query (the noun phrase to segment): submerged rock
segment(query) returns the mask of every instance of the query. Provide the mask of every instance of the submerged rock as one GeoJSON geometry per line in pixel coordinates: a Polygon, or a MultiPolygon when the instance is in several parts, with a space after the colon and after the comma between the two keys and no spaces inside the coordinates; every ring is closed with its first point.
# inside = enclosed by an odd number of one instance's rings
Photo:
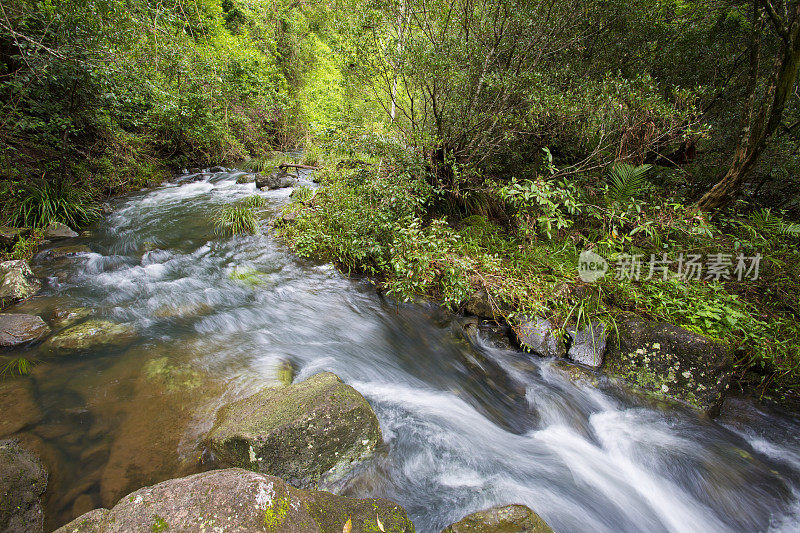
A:
{"type": "Polygon", "coordinates": [[[153,312],[153,316],[159,318],[178,318],[182,319],[199,317],[212,313],[214,309],[206,303],[202,302],[194,302],[180,305],[164,305],[158,308],[153,312]]]}
{"type": "Polygon", "coordinates": [[[89,320],[66,329],[54,335],[43,344],[44,348],[59,355],[63,355],[90,350],[124,347],[135,339],[136,331],[131,325],[116,323],[105,320],[89,320]]]}
{"type": "Polygon", "coordinates": [[[606,339],[605,324],[598,322],[593,322],[590,326],[580,330],[572,329],[568,331],[572,341],[566,354],[567,358],[584,365],[596,368],[602,365],[603,360],[603,356],[606,350],[606,339]]]}
{"type": "Polygon", "coordinates": [[[547,523],[527,506],[515,504],[516,505],[499,506],[471,514],[444,529],[442,533],[554,533],[547,523]]]}
{"type": "Polygon", "coordinates": [[[27,298],[34,295],[41,288],[41,284],[31,270],[27,262],[23,260],[14,260],[8,261],[0,262],[0,308],[4,308],[16,302],[27,298]]]}
{"type": "Polygon", "coordinates": [[[279,170],[267,175],[259,174],[255,177],[255,183],[257,188],[262,189],[266,188],[270,189],[274,189],[290,187],[297,183],[297,180],[289,175],[285,170],[279,170]]]}
{"type": "Polygon", "coordinates": [[[733,354],[729,349],[720,343],[668,323],[648,321],[637,317],[629,316],[618,321],[618,342],[610,343],[606,356],[606,369],[608,373],[618,376],[646,390],[694,405],[712,416],[717,415],[732,376],[733,354]]]}
{"type": "Polygon", "coordinates": [[[224,466],[237,466],[282,477],[295,486],[306,488],[316,485],[320,481],[335,479],[344,475],[351,465],[372,455],[377,445],[382,439],[379,423],[367,401],[353,388],[341,382],[335,374],[324,372],[292,385],[264,389],[253,395],[223,407],[218,413],[215,425],[209,435],[209,442],[218,462],[224,466]]]}
{"type": "Polygon", "coordinates": [[[52,324],[55,329],[62,329],[75,324],[88,317],[92,314],[92,310],[84,307],[76,307],[72,308],[57,308],[53,311],[52,320],[52,324]]]}
{"type": "Polygon", "coordinates": [[[545,357],[563,357],[567,352],[565,342],[556,331],[548,319],[538,318],[532,318],[521,317],[513,329],[521,346],[530,350],[536,354],[545,357]]]}
{"type": "Polygon", "coordinates": [[[64,223],[57,222],[51,222],[44,230],[43,234],[44,238],[53,240],[78,237],[80,235],[64,223]]]}
{"type": "Polygon", "coordinates": [[[36,259],[41,260],[49,261],[88,254],[91,253],[91,249],[85,245],[74,245],[70,246],[63,246],[52,248],[42,252],[36,256],[36,259]]]}
{"type": "Polygon", "coordinates": [[[41,532],[43,528],[43,512],[41,498],[47,486],[47,472],[38,458],[22,447],[15,440],[0,441],[0,530],[7,533],[22,533],[41,532]]]}
{"type": "MultiPolygon", "coordinates": [[[[180,349],[177,345],[172,345],[171,357],[163,356],[147,360],[142,367],[143,372],[135,381],[131,400],[116,406],[116,410],[108,408],[108,399],[100,395],[93,399],[91,407],[94,412],[102,412],[101,419],[116,426],[115,437],[110,444],[109,454],[100,478],[100,499],[104,506],[114,505],[122,496],[134,490],[175,477],[198,472],[201,467],[197,459],[201,455],[203,434],[213,421],[214,404],[223,391],[213,377],[188,361],[180,362],[175,358],[180,349]]],[[[170,348],[147,346],[130,354],[136,359],[151,353],[170,353],[170,348]]]]}
{"type": "Polygon", "coordinates": [[[51,331],[48,325],[38,316],[26,314],[18,314],[0,313],[0,347],[6,348],[26,345],[42,339],[51,331]]]}
{"type": "Polygon", "coordinates": [[[40,421],[44,416],[35,401],[30,381],[26,378],[4,379],[0,380],[0,437],[8,436],[33,425],[40,421]]]}
{"type": "Polygon", "coordinates": [[[277,531],[291,533],[384,531],[388,533],[411,533],[415,530],[404,509],[388,500],[378,498],[362,499],[347,498],[329,493],[294,488],[279,478],[236,468],[201,473],[167,481],[141,489],[125,497],[111,509],[96,509],[76,519],[59,529],[57,533],[75,533],[175,531],[277,531]]]}

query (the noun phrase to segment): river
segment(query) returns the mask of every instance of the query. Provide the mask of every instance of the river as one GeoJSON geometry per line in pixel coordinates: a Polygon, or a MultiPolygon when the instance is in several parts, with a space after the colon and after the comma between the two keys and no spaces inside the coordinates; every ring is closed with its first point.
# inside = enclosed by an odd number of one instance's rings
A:
{"type": "Polygon", "coordinates": [[[59,261],[34,261],[35,270],[47,280],[40,296],[8,311],[35,311],[54,306],[85,306],[96,316],[133,324],[140,337],[129,347],[55,359],[32,349],[28,355],[39,360],[30,377],[43,418],[32,430],[57,465],[47,496],[47,528],[55,528],[94,506],[109,505],[125,491],[201,469],[200,442],[213,421],[214,410],[231,399],[277,381],[276,370],[285,359],[296,365],[298,381],[321,371],[332,371],[364,395],[379,416],[386,447],[351,480],[332,488],[349,496],[386,496],[404,507],[420,532],[438,531],[469,513],[498,504],[521,503],[530,506],[557,531],[630,532],[797,531],[800,514],[800,421],[740,400],[731,400],[715,422],[679,406],[659,404],[602,380],[570,380],[562,365],[528,356],[506,346],[492,329],[482,326],[472,343],[460,334],[461,322],[433,306],[401,304],[380,296],[368,280],[347,278],[332,266],[296,259],[272,233],[269,222],[287,202],[290,189],[260,192],[251,184],[236,184],[237,172],[219,172],[201,181],[168,184],[115,199],[112,211],[86,235],[69,244],[87,244],[93,252],[59,261]],[[221,205],[254,194],[267,198],[261,235],[222,237],[215,236],[210,218],[221,205]],[[165,368],[174,369],[167,379],[148,379],[165,368]]]}

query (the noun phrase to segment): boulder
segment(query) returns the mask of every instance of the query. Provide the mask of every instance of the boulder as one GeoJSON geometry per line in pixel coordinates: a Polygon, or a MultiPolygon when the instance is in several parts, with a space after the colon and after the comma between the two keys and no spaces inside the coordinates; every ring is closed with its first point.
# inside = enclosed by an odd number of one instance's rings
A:
{"type": "Polygon", "coordinates": [[[30,233],[30,229],[26,228],[20,228],[5,226],[0,226],[0,247],[10,248],[22,237],[26,236],[30,233]]]}
{"type": "Polygon", "coordinates": [[[239,175],[236,178],[236,183],[238,184],[242,184],[253,183],[255,180],[255,176],[251,174],[244,173],[239,175]]]}
{"type": "Polygon", "coordinates": [[[509,314],[512,310],[510,307],[496,299],[491,297],[485,289],[480,289],[473,292],[465,304],[465,311],[470,314],[483,318],[490,319],[496,318],[500,316],[509,314]]]}
{"type": "Polygon", "coordinates": [[[73,245],[71,246],[63,246],[52,248],[37,254],[36,259],[39,260],[45,260],[50,261],[70,257],[85,255],[91,253],[91,249],[85,245],[73,245]]]}
{"type": "Polygon", "coordinates": [[[0,437],[11,435],[42,421],[43,415],[34,399],[32,387],[29,379],[23,377],[0,379],[0,437]]]}
{"type": "Polygon", "coordinates": [[[442,533],[554,533],[547,523],[527,506],[515,504],[515,505],[500,506],[471,514],[444,529],[442,533]]]}
{"type": "Polygon", "coordinates": [[[0,441],[0,530],[7,533],[22,533],[41,532],[43,528],[43,511],[41,498],[47,486],[47,472],[37,457],[19,445],[15,440],[0,441]]]}
{"type": "Polygon", "coordinates": [[[214,166],[209,169],[209,172],[213,173],[217,173],[228,172],[228,170],[224,167],[218,166],[214,166]]]}
{"type": "Polygon", "coordinates": [[[376,498],[364,499],[347,498],[329,493],[294,488],[279,478],[236,468],[206,472],[168,481],[141,489],[125,497],[110,510],[98,509],[81,516],[59,529],[57,533],[91,533],[173,531],[198,531],[311,533],[351,531],[355,533],[384,531],[388,533],[413,533],[415,528],[403,509],[389,500],[376,498]]]}
{"type": "Polygon", "coordinates": [[[51,222],[44,230],[43,237],[47,239],[54,240],[78,237],[79,234],[63,223],[57,222],[51,222]]]}
{"type": "Polygon", "coordinates": [[[605,325],[600,322],[595,322],[581,330],[571,329],[567,331],[571,338],[571,343],[567,352],[566,357],[578,363],[591,367],[596,368],[601,366],[606,348],[606,338],[605,325]]]}
{"type": "Polygon", "coordinates": [[[545,357],[563,357],[567,351],[564,339],[556,332],[549,319],[520,317],[513,329],[521,346],[529,350],[538,355],[545,357]]]}
{"type": "Polygon", "coordinates": [[[0,262],[0,308],[5,308],[13,303],[27,298],[35,294],[41,288],[41,284],[38,279],[34,275],[26,261],[22,260],[7,261],[0,262]]]}
{"type": "Polygon", "coordinates": [[[269,189],[276,189],[290,187],[294,185],[297,181],[296,179],[292,177],[284,170],[279,170],[266,175],[262,174],[258,174],[255,178],[256,187],[260,189],[268,188],[269,189]]]}
{"type": "Polygon", "coordinates": [[[44,321],[38,316],[27,314],[18,314],[0,313],[0,347],[6,348],[20,346],[32,343],[40,340],[50,332],[50,329],[44,321]]]}
{"type": "Polygon", "coordinates": [[[708,338],[668,323],[649,321],[633,316],[627,316],[617,321],[618,337],[617,342],[611,342],[606,353],[606,371],[648,391],[685,402],[701,409],[711,416],[715,416],[719,411],[732,374],[733,354],[729,348],[708,338]]]}
{"type": "Polygon", "coordinates": [[[352,464],[370,456],[382,439],[379,423],[367,401],[353,388],[341,382],[335,374],[323,372],[298,383],[282,387],[264,389],[253,395],[223,407],[218,413],[216,421],[209,435],[209,444],[218,462],[224,466],[237,466],[282,477],[295,486],[303,488],[314,486],[321,481],[334,480],[343,476],[352,464]]]}
{"type": "Polygon", "coordinates": [[[120,348],[129,344],[136,338],[136,331],[131,325],[116,323],[105,320],[98,320],[94,319],[72,326],[54,335],[42,345],[45,349],[58,355],[63,355],[97,349],[120,348]]]}
{"type": "Polygon", "coordinates": [[[64,308],[57,307],[53,312],[52,317],[52,326],[56,329],[62,329],[73,325],[88,317],[92,314],[92,310],[84,307],[64,308]]]}

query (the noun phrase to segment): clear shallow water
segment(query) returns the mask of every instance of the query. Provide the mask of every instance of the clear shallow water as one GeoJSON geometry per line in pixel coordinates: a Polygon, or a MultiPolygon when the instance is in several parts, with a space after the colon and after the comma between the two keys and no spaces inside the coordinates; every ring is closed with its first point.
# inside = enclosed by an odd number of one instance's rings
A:
{"type": "Polygon", "coordinates": [[[263,235],[219,239],[209,220],[216,207],[257,192],[252,184],[236,185],[235,174],[219,173],[206,181],[166,186],[121,198],[92,235],[74,241],[91,247],[93,254],[35,265],[48,282],[42,296],[19,306],[17,310],[46,313],[53,307],[87,306],[96,316],[135,325],[140,338],[128,348],[62,358],[30,353],[41,359],[32,376],[34,395],[44,415],[28,435],[54,464],[46,507],[50,529],[93,507],[112,505],[119,497],[139,487],[202,469],[202,437],[212,424],[215,410],[231,399],[276,382],[276,367],[287,358],[297,366],[297,381],[324,370],[333,371],[367,397],[380,420],[387,448],[347,483],[332,488],[350,496],[387,496],[405,507],[420,532],[437,531],[467,514],[496,504],[527,503],[558,531],[797,531],[800,512],[800,421],[760,410],[745,402],[729,402],[723,416],[715,423],[684,409],[657,405],[607,384],[572,383],[558,365],[503,348],[490,331],[482,327],[474,344],[465,341],[459,322],[432,307],[403,305],[381,298],[367,281],[347,279],[330,266],[298,260],[273,237],[266,221],[286,203],[290,190],[257,193],[268,199],[263,235]]]}

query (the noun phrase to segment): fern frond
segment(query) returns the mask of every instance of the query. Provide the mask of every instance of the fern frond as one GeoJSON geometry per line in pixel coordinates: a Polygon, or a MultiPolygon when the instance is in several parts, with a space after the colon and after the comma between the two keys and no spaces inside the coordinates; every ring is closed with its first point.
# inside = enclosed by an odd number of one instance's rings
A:
{"type": "Polygon", "coordinates": [[[620,204],[624,204],[632,198],[641,194],[648,183],[646,177],[652,166],[648,165],[635,166],[625,163],[615,163],[609,171],[607,201],[609,205],[616,203],[620,204]]]}

